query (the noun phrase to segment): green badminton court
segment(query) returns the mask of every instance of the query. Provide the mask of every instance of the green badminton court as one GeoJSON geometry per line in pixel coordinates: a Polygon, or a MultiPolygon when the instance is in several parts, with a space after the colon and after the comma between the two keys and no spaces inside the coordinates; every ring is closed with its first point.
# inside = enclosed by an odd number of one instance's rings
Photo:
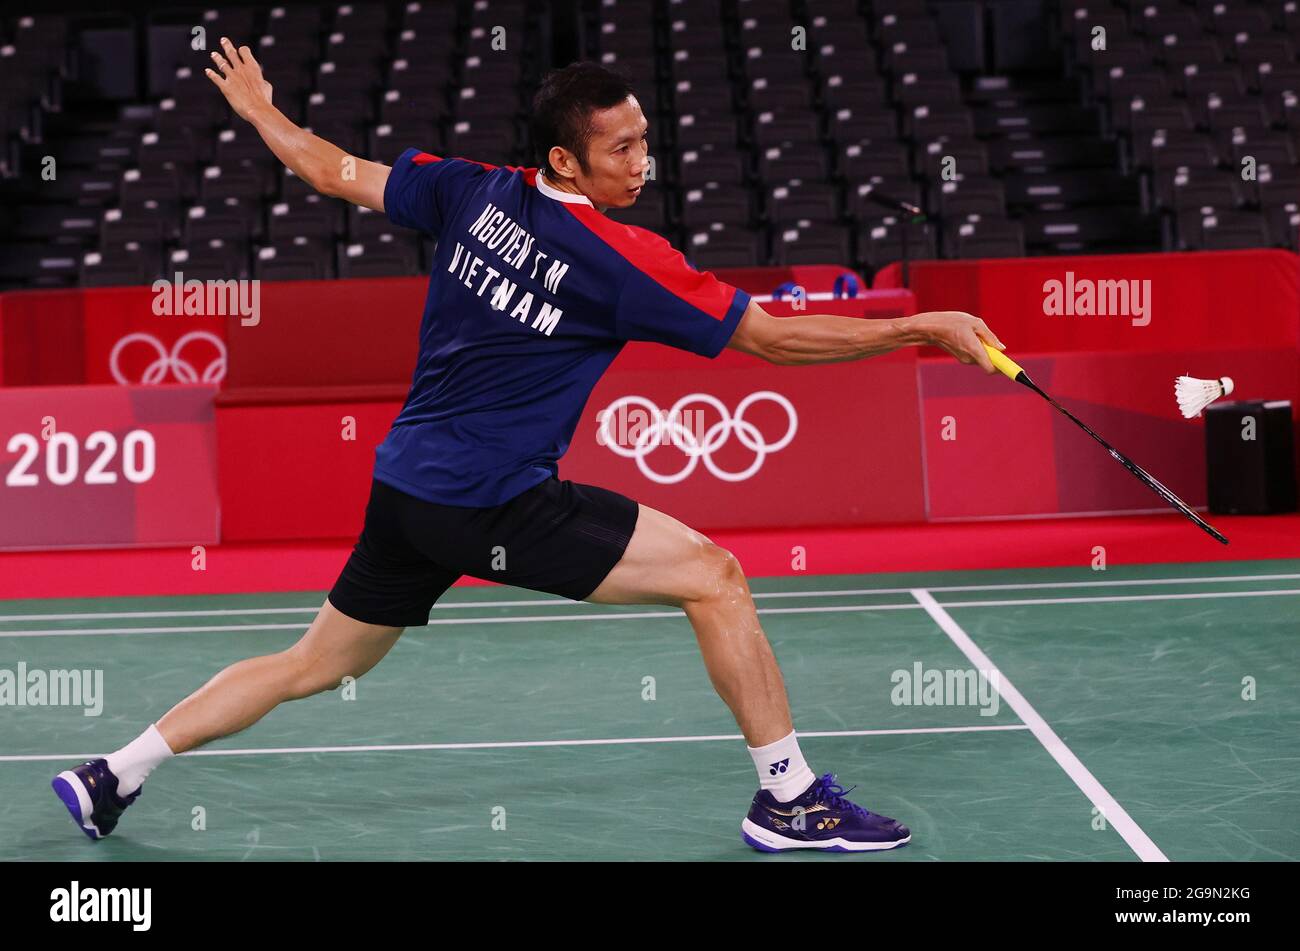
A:
{"type": "Polygon", "coordinates": [[[76,829],[48,785],[55,772],[124,744],[228,663],[289,647],[304,631],[324,595],[303,594],[0,602],[0,671],[102,670],[102,711],[89,717],[83,705],[0,705],[0,860],[134,861],[547,860],[838,861],[896,862],[971,860],[1138,861],[1300,860],[1300,561],[1126,567],[752,579],[756,603],[785,675],[803,750],[815,772],[835,772],[856,802],[909,824],[914,841],[895,852],[850,856],[807,853],[763,856],[742,844],[738,827],[758,783],[736,725],[709,683],[687,620],[670,608],[584,605],[511,588],[456,588],[435,607],[429,627],[409,629],[384,662],[352,686],[281,706],[252,728],[163,764],[111,838],[93,844],[76,829]],[[985,691],[959,691],[982,671],[985,691]]]}

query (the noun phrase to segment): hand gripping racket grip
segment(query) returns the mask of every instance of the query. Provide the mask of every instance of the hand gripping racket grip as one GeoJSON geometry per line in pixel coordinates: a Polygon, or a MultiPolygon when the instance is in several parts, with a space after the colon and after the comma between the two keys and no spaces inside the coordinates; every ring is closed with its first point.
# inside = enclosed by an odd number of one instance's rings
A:
{"type": "Polygon", "coordinates": [[[1020,366],[1003,352],[988,344],[983,343],[991,361],[996,369],[1013,381],[1024,371],[1020,366]]]}

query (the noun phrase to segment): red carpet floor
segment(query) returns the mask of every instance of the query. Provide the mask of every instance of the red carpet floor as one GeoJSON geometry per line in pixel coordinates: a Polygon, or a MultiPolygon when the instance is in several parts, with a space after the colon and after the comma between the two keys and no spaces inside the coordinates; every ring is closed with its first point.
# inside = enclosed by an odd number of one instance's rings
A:
{"type": "MultiPolygon", "coordinates": [[[[836,574],[1091,565],[1094,546],[1104,546],[1109,568],[1127,564],[1300,558],[1300,514],[1263,517],[1215,517],[1210,521],[1232,541],[1228,547],[1217,543],[1181,517],[1172,514],[1140,517],[1069,518],[846,528],[816,528],[712,533],[713,540],[735,552],[750,577],[798,574],[836,574]],[[805,568],[795,568],[796,546],[804,548],[805,568]]],[[[234,544],[208,547],[205,571],[193,570],[190,549],[126,549],[0,554],[0,599],[239,593],[274,591],[323,591],[332,585],[351,547],[351,540],[317,542],[234,544]]],[[[464,584],[486,583],[466,578],[464,584]]]]}

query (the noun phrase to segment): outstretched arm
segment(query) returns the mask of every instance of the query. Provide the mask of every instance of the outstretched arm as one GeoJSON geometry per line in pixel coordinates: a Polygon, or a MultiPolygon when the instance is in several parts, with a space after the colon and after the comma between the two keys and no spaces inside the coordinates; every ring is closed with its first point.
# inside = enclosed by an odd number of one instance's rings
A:
{"type": "Polygon", "coordinates": [[[260,67],[247,46],[236,48],[227,37],[220,40],[224,53],[213,51],[212,57],[217,69],[205,68],[205,73],[221,91],[236,114],[252,124],[279,160],[318,192],[382,212],[384,191],[390,169],[387,165],[350,156],[337,146],[297,126],[272,104],[272,85],[263,78],[260,67]]]}
{"type": "Polygon", "coordinates": [[[964,364],[978,364],[988,373],[997,373],[981,343],[986,342],[999,349],[1004,349],[1000,341],[981,319],[962,312],[926,312],[903,318],[873,319],[827,315],[772,316],[751,300],[728,346],[780,365],[795,365],[849,361],[884,354],[908,345],[938,345],[964,364]]]}

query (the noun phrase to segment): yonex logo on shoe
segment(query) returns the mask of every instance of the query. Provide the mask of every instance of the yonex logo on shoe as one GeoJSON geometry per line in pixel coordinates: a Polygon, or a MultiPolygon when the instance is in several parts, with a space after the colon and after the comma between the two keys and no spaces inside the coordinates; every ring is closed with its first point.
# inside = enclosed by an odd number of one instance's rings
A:
{"type": "Polygon", "coordinates": [[[50,920],[54,922],[131,922],[134,931],[148,931],[151,926],[152,888],[81,888],[79,882],[74,880],[69,888],[54,889],[51,893],[50,920]]]}
{"type": "Polygon", "coordinates": [[[787,772],[789,761],[789,757],[778,762],[771,764],[769,768],[770,775],[775,776],[787,772]]]}

